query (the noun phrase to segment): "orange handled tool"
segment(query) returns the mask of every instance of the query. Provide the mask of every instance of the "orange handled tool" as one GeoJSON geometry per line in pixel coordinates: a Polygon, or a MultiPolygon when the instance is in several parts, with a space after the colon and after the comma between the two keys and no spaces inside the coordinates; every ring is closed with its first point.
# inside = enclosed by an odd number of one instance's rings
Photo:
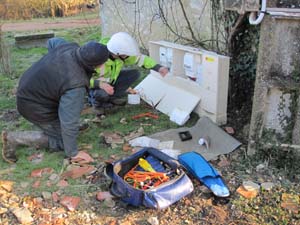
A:
{"type": "Polygon", "coordinates": [[[159,117],[159,116],[155,114],[150,112],[145,112],[147,113],[143,113],[133,116],[132,115],[132,119],[138,119],[144,117],[150,117],[154,119],[158,119],[159,117]]]}

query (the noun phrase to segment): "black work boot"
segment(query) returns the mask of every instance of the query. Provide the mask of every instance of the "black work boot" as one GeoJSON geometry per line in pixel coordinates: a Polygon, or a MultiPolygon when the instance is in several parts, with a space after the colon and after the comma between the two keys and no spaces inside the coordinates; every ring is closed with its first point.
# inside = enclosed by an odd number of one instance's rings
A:
{"type": "Polygon", "coordinates": [[[19,146],[23,145],[36,148],[44,148],[48,147],[48,136],[46,136],[43,132],[39,131],[24,131],[12,132],[2,131],[2,141],[3,145],[2,152],[2,156],[5,161],[9,163],[14,163],[17,161],[16,152],[16,148],[19,146]]]}
{"type": "Polygon", "coordinates": [[[118,98],[116,97],[111,97],[109,100],[109,102],[113,104],[114,105],[118,106],[122,106],[126,105],[127,101],[127,99],[123,97],[118,98]]]}

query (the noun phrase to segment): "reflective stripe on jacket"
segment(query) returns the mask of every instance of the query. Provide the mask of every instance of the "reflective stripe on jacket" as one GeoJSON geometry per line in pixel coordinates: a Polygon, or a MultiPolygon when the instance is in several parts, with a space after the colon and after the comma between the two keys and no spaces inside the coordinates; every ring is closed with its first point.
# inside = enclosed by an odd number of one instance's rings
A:
{"type": "MultiPolygon", "coordinates": [[[[97,72],[97,77],[96,79],[100,77],[104,77],[109,83],[115,83],[118,77],[123,66],[139,65],[137,66],[142,67],[143,67],[147,69],[151,69],[157,65],[156,61],[150,57],[145,55],[140,55],[138,56],[130,56],[124,60],[118,59],[113,59],[115,60],[109,59],[107,60],[102,68],[96,70],[97,72]]],[[[107,45],[108,42],[110,38],[104,38],[100,40],[101,45],[102,44],[107,45]]],[[[93,88],[94,86],[94,81],[92,78],[90,82],[90,87],[93,88]]]]}

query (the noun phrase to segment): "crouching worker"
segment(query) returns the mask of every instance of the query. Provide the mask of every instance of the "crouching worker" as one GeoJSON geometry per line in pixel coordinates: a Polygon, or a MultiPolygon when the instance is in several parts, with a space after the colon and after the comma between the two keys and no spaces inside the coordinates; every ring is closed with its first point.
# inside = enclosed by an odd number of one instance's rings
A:
{"type": "MultiPolygon", "coordinates": [[[[17,94],[17,108],[20,114],[29,121],[39,127],[43,131],[27,131],[11,132],[3,131],[2,136],[3,142],[2,155],[5,161],[12,163],[17,162],[16,153],[16,147],[22,145],[40,148],[48,148],[53,151],[57,151],[64,150],[67,157],[74,159],[78,155],[77,142],[77,138],[79,131],[79,126],[80,114],[83,108],[85,95],[89,85],[89,81],[95,69],[101,66],[108,58],[108,51],[106,46],[92,41],[80,47],[77,43],[63,43],[51,48],[47,54],[34,64],[24,73],[20,79],[17,94]]],[[[52,42],[51,38],[48,42],[52,42]]]]}
{"type": "Polygon", "coordinates": [[[90,85],[91,89],[89,93],[90,95],[89,101],[99,114],[112,107],[115,105],[122,105],[126,104],[126,100],[124,98],[127,89],[139,78],[140,74],[137,69],[122,68],[135,65],[159,72],[162,77],[166,76],[169,71],[168,68],[156,63],[156,61],[148,56],[141,54],[136,40],[126,32],[117,32],[109,38],[104,38],[100,40],[100,43],[106,45],[109,51],[109,58],[101,69],[96,71],[99,73],[92,79],[90,85]]]}

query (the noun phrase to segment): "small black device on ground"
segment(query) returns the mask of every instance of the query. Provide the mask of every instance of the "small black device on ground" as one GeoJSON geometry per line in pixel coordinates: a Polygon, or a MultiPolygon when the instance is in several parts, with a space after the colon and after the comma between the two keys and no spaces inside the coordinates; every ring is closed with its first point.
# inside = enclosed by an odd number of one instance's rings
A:
{"type": "Polygon", "coordinates": [[[180,132],[178,133],[181,140],[182,141],[186,141],[192,139],[192,136],[190,132],[188,131],[182,131],[184,132],[180,132]]]}

